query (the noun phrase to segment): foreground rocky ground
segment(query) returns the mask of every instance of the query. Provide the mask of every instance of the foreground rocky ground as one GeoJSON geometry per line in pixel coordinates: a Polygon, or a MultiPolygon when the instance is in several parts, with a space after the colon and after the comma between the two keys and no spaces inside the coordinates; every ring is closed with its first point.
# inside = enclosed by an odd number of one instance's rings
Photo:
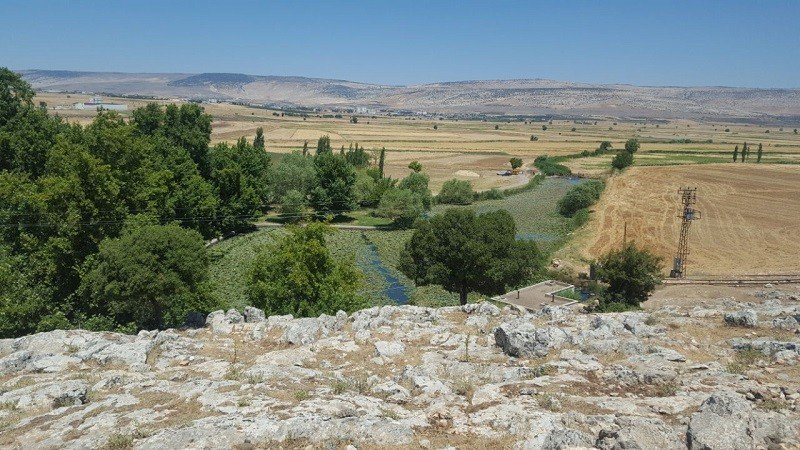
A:
{"type": "Polygon", "coordinates": [[[0,442],[3,448],[360,448],[573,448],[798,448],[800,444],[800,340],[797,335],[800,304],[796,286],[779,291],[769,286],[744,299],[709,298],[701,302],[664,302],[643,312],[598,315],[548,307],[534,314],[484,303],[451,308],[385,307],[316,318],[266,317],[257,309],[209,314],[206,328],[142,332],[135,336],[81,331],[56,331],[0,341],[0,442]]]}

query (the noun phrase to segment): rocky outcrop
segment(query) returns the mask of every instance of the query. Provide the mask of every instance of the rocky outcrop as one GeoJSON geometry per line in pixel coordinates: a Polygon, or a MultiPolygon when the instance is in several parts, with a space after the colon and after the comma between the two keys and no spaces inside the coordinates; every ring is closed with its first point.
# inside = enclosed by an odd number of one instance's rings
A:
{"type": "Polygon", "coordinates": [[[727,325],[721,317],[744,310],[739,302],[728,300],[685,308],[671,306],[645,312],[586,314],[552,306],[533,313],[487,303],[434,309],[411,306],[386,306],[311,318],[265,315],[257,308],[213,312],[201,321],[205,327],[143,332],[133,335],[80,331],[56,331],[0,341],[0,443],[2,448],[335,448],[357,447],[464,448],[736,449],[741,448],[794,448],[800,445],[800,384],[796,377],[800,343],[788,327],[773,327],[796,312],[797,302],[781,294],[743,308],[764,319],[751,327],[727,325]]]}

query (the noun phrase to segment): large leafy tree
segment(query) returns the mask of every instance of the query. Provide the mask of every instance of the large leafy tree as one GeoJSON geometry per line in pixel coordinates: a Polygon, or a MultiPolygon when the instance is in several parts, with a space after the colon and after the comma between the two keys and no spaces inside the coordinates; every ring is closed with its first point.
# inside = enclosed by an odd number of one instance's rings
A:
{"type": "Polygon", "coordinates": [[[176,225],[132,224],[120,237],[103,241],[97,254],[88,260],[84,267],[85,273],[77,295],[85,304],[85,314],[109,319],[116,324],[134,324],[136,329],[150,329],[179,326],[183,324],[189,312],[208,313],[215,305],[208,295],[207,278],[208,260],[202,238],[197,232],[184,229],[176,225]]]}
{"type": "Polygon", "coordinates": [[[352,165],[348,163],[344,157],[338,156],[330,152],[323,152],[315,157],[314,161],[315,173],[315,186],[311,191],[310,205],[319,213],[340,213],[352,210],[356,204],[356,193],[354,188],[356,179],[356,172],[352,165]]]}
{"type": "Polygon", "coordinates": [[[186,150],[204,177],[208,177],[210,173],[210,168],[208,156],[212,118],[198,104],[188,103],[180,106],[172,104],[168,105],[164,108],[156,104],[150,104],[143,108],[139,108],[132,113],[133,123],[141,134],[151,136],[161,136],[165,138],[171,143],[186,150]]]}
{"type": "Polygon", "coordinates": [[[473,291],[488,295],[498,294],[513,286],[526,282],[542,264],[542,256],[533,242],[515,241],[515,224],[510,214],[503,210],[477,215],[470,209],[452,208],[425,221],[420,222],[401,254],[399,269],[419,285],[438,284],[450,291],[458,293],[462,304],[466,304],[468,292],[473,291]]]}
{"type": "Polygon", "coordinates": [[[407,227],[413,224],[415,220],[421,216],[425,209],[421,197],[408,189],[392,188],[385,192],[380,200],[378,207],[378,215],[384,217],[392,219],[395,225],[399,227],[407,227]]]}
{"type": "Polygon", "coordinates": [[[334,231],[329,227],[320,223],[312,223],[305,227],[290,229],[289,233],[263,249],[256,259],[249,277],[249,297],[252,304],[262,308],[271,314],[292,314],[296,316],[317,316],[321,314],[335,314],[338,310],[353,311],[364,305],[363,301],[356,292],[361,282],[361,275],[352,261],[337,262],[333,257],[325,242],[325,235],[334,231]]]}
{"type": "Polygon", "coordinates": [[[272,200],[281,203],[284,197],[288,192],[293,191],[308,195],[314,186],[315,176],[314,160],[299,153],[292,153],[281,158],[279,162],[271,167],[269,178],[269,183],[271,188],[272,200]]]}
{"type": "Polygon", "coordinates": [[[429,210],[432,202],[432,195],[429,186],[429,176],[426,174],[418,171],[414,171],[406,177],[401,180],[397,186],[401,189],[408,189],[419,197],[425,210],[429,210]]]}
{"type": "Polygon", "coordinates": [[[620,249],[611,251],[599,259],[598,278],[608,286],[602,298],[602,306],[613,309],[612,304],[623,305],[629,307],[636,307],[647,299],[661,281],[661,259],[645,249],[639,249],[633,243],[629,243],[620,249]]]}

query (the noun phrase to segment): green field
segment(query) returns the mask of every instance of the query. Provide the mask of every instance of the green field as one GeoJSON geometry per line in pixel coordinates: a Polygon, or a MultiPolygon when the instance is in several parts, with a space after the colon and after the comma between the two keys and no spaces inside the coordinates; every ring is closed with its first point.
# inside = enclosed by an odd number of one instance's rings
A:
{"type": "MultiPolygon", "coordinates": [[[[401,250],[412,234],[413,230],[376,230],[360,231],[338,230],[328,237],[329,248],[337,259],[348,259],[354,261],[364,274],[364,282],[360,292],[372,305],[378,305],[392,303],[385,293],[387,282],[374,266],[374,255],[369,243],[374,244],[380,263],[407,288],[412,303],[423,305],[444,305],[457,303],[457,296],[437,287],[417,287],[397,269],[401,250]]],[[[466,206],[480,213],[502,209],[508,210],[516,222],[518,238],[536,240],[541,248],[548,253],[555,250],[565,242],[573,228],[573,222],[557,213],[557,202],[573,186],[573,182],[565,178],[548,178],[536,187],[502,199],[482,201],[466,206]]],[[[280,229],[268,229],[242,235],[227,239],[209,249],[211,260],[210,274],[216,296],[227,307],[241,308],[247,305],[246,283],[249,270],[258,252],[276,236],[287,231],[280,229]]],[[[449,205],[439,205],[433,208],[433,214],[444,211],[449,205]]]]}

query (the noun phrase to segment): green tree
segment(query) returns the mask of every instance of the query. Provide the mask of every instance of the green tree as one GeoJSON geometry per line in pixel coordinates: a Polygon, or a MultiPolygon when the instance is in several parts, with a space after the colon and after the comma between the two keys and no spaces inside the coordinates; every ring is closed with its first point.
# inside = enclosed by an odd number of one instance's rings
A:
{"type": "Polygon", "coordinates": [[[268,176],[273,201],[282,203],[284,197],[289,191],[294,190],[306,195],[313,189],[315,181],[315,171],[313,159],[305,157],[301,154],[297,153],[293,153],[284,156],[279,162],[272,167],[268,176]]]}
{"type": "Polygon", "coordinates": [[[511,287],[526,283],[534,272],[541,268],[543,259],[534,243],[514,240],[516,232],[513,218],[507,211],[500,210],[476,216],[474,210],[453,208],[420,222],[401,253],[399,269],[418,285],[439,284],[449,291],[458,293],[461,304],[465,304],[470,290],[487,295],[499,294],[511,287]]]}
{"type": "Polygon", "coordinates": [[[308,152],[308,140],[304,141],[303,149],[302,150],[302,154],[303,156],[307,156],[308,152]]]}
{"type": "Polygon", "coordinates": [[[330,152],[324,152],[314,157],[315,177],[315,186],[310,193],[310,204],[318,213],[340,213],[354,209],[357,201],[355,189],[356,171],[345,159],[330,152]]]}
{"type": "Polygon", "coordinates": [[[302,219],[302,214],[304,211],[306,204],[306,199],[304,194],[296,190],[290,190],[282,198],[280,206],[280,212],[287,218],[289,222],[296,222],[302,219]]]}
{"type": "Polygon", "coordinates": [[[759,143],[757,151],[757,163],[760,163],[763,155],[763,145],[760,143],[759,143]]]}
{"type": "Polygon", "coordinates": [[[101,243],[99,252],[86,262],[78,294],[84,305],[86,316],[106,317],[112,319],[114,324],[121,325],[135,324],[136,329],[162,329],[183,324],[189,312],[209,313],[215,305],[208,293],[208,259],[202,238],[197,232],[184,229],[176,225],[152,225],[132,225],[119,238],[107,239],[101,243]]]}
{"type": "Polygon", "coordinates": [[[316,155],[319,155],[323,153],[328,153],[332,152],[331,141],[329,135],[325,135],[320,137],[317,144],[316,155]]]}
{"type": "Polygon", "coordinates": [[[251,304],[264,309],[268,314],[291,314],[295,316],[317,316],[321,314],[333,315],[340,310],[351,312],[363,306],[364,302],[357,294],[357,290],[361,284],[361,275],[356,268],[353,261],[336,261],[326,245],[325,236],[335,231],[322,223],[312,223],[305,227],[291,229],[288,234],[277,239],[262,250],[256,258],[249,276],[248,294],[251,304]]]}
{"type": "Polygon", "coordinates": [[[444,183],[437,197],[438,202],[443,204],[462,205],[466,205],[470,204],[474,201],[475,195],[470,182],[465,180],[451,179],[444,183]]]}
{"type": "Polygon", "coordinates": [[[570,189],[558,203],[559,211],[563,216],[571,217],[580,210],[587,208],[596,202],[599,198],[604,186],[602,182],[597,180],[591,180],[570,189]]]}
{"type": "Polygon", "coordinates": [[[616,308],[615,304],[630,307],[637,307],[648,298],[657,285],[661,284],[661,259],[645,249],[639,249],[633,243],[629,243],[622,248],[611,251],[599,259],[598,279],[608,285],[601,299],[601,308],[612,309],[616,308]]]}
{"type": "Polygon", "coordinates": [[[408,189],[393,188],[386,191],[381,198],[378,207],[377,216],[391,218],[396,226],[405,228],[413,225],[414,221],[420,217],[425,210],[422,200],[419,195],[408,189]]]}
{"type": "Polygon", "coordinates": [[[609,141],[602,141],[598,147],[595,151],[595,155],[602,155],[608,153],[612,148],[613,147],[611,142],[609,141]]]}
{"type": "Polygon", "coordinates": [[[628,139],[625,144],[625,151],[632,154],[636,153],[639,149],[640,145],[637,139],[628,139]]]}
{"type": "Polygon", "coordinates": [[[385,147],[381,149],[379,156],[379,162],[378,166],[380,177],[380,178],[384,178],[385,174],[384,170],[385,166],[385,154],[386,152],[385,147]]]}
{"type": "Polygon", "coordinates": [[[737,162],[738,155],[739,149],[738,145],[736,145],[733,152],[733,162],[737,162]]]}
{"type": "Polygon", "coordinates": [[[420,163],[416,160],[409,163],[408,168],[412,170],[413,172],[417,173],[421,172],[423,168],[421,163],[420,163]]]}
{"type": "Polygon", "coordinates": [[[253,147],[257,150],[263,151],[265,148],[265,141],[263,133],[263,129],[262,127],[258,127],[256,131],[256,135],[253,142],[253,147]]]}
{"type": "Polygon", "coordinates": [[[5,67],[0,67],[0,127],[5,126],[8,121],[22,112],[23,110],[31,107],[34,95],[34,91],[28,83],[23,80],[21,76],[5,67]]]}
{"type": "Polygon", "coordinates": [[[397,181],[391,178],[377,178],[377,171],[373,174],[361,171],[357,175],[355,186],[356,197],[359,204],[366,207],[374,207],[378,205],[384,193],[395,186],[397,181]]]}
{"type": "Polygon", "coordinates": [[[624,150],[617,153],[613,159],[611,164],[613,168],[621,170],[633,164],[633,154],[624,150]]]}
{"type": "Polygon", "coordinates": [[[522,167],[523,163],[522,159],[517,157],[514,157],[510,159],[510,164],[513,170],[515,170],[521,167],[522,167]]]}
{"type": "Polygon", "coordinates": [[[741,153],[741,162],[746,162],[746,160],[749,155],[749,148],[747,142],[744,142],[741,153]]]}
{"type": "Polygon", "coordinates": [[[429,210],[432,202],[432,195],[429,186],[429,177],[427,174],[420,172],[413,172],[401,180],[397,186],[401,189],[407,189],[414,193],[420,199],[425,210],[429,210]]]}
{"type": "Polygon", "coordinates": [[[346,160],[356,168],[363,168],[369,166],[371,158],[369,154],[361,146],[360,148],[356,142],[355,149],[349,149],[346,154],[346,160]]]}

